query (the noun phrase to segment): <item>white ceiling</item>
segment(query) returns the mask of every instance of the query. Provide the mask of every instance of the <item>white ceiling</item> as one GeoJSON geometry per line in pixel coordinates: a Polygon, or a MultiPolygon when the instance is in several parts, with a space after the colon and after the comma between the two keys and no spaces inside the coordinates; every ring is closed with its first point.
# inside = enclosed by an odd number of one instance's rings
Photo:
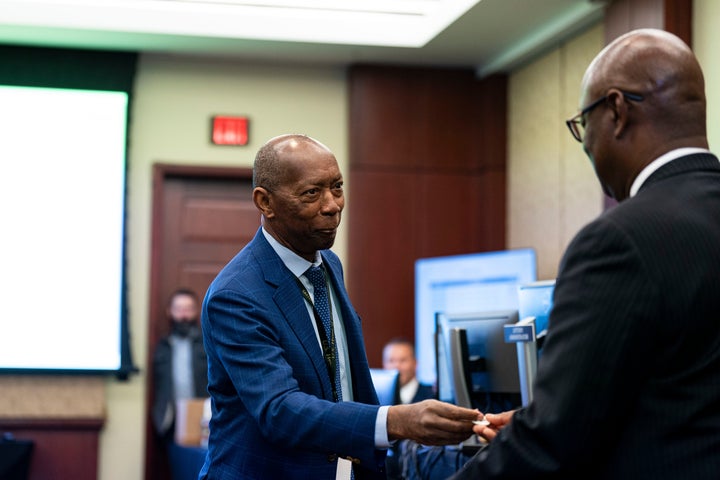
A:
{"type": "Polygon", "coordinates": [[[132,50],[178,54],[207,55],[258,61],[343,65],[354,63],[385,63],[430,66],[458,66],[475,68],[481,76],[500,71],[508,71],[601,19],[605,2],[597,0],[0,0],[0,43],[27,45],[132,50]]]}

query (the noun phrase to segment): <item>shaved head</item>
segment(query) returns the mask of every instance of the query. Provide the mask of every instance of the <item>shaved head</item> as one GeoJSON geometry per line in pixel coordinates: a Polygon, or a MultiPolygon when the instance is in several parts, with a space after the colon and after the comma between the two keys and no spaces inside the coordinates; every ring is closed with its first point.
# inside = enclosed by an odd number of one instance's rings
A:
{"type": "Polygon", "coordinates": [[[277,188],[283,179],[283,176],[288,166],[283,163],[286,159],[282,152],[288,152],[298,148],[302,144],[310,144],[315,146],[320,149],[331,151],[324,145],[315,139],[303,134],[283,134],[270,139],[258,151],[255,158],[253,170],[253,187],[263,186],[269,190],[273,190],[277,188]]]}
{"type": "Polygon", "coordinates": [[[673,125],[673,133],[679,134],[677,127],[684,126],[683,134],[705,134],[705,103],[704,80],[701,68],[691,49],[680,39],[674,35],[662,30],[650,29],[640,29],[618,37],[603,50],[590,65],[583,80],[585,91],[602,92],[613,87],[621,87],[625,90],[642,94],[648,98],[648,102],[655,110],[669,114],[657,117],[654,123],[659,126],[673,125]]]}
{"type": "Polygon", "coordinates": [[[666,152],[683,147],[707,148],[706,131],[706,105],[704,80],[701,68],[693,52],[680,38],[663,30],[651,29],[639,29],[620,36],[604,48],[590,64],[583,78],[580,105],[585,106],[601,100],[598,107],[584,117],[586,133],[583,144],[606,194],[618,200],[627,198],[633,180],[645,166],[666,152]]]}

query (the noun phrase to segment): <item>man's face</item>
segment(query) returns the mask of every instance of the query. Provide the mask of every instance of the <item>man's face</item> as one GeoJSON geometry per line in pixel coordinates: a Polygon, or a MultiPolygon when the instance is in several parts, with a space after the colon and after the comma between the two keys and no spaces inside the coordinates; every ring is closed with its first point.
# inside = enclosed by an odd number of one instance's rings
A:
{"type": "Polygon", "coordinates": [[[266,214],[267,224],[279,242],[309,261],[314,261],[316,251],[330,248],[334,242],[344,206],[343,180],[334,155],[328,151],[311,144],[300,144],[290,153],[284,153],[286,159],[283,177],[279,187],[268,193],[271,213],[266,214]]]}
{"type": "MultiPolygon", "coordinates": [[[[596,175],[603,190],[606,195],[612,196],[608,186],[608,164],[605,137],[611,133],[604,131],[603,115],[607,115],[607,108],[606,103],[602,102],[583,116],[583,149],[593,165],[596,175]]],[[[589,105],[594,102],[604,94],[600,92],[593,93],[586,86],[581,97],[581,105],[589,105]]]]}
{"type": "Polygon", "coordinates": [[[189,323],[197,321],[198,317],[198,306],[194,298],[188,295],[176,295],[173,299],[168,309],[168,313],[173,322],[180,323],[189,323]]]}
{"type": "Polygon", "coordinates": [[[383,368],[388,369],[394,369],[399,371],[399,377],[401,386],[406,384],[414,378],[416,374],[416,360],[414,356],[413,350],[409,345],[401,344],[391,344],[386,347],[383,356],[383,368]]]}

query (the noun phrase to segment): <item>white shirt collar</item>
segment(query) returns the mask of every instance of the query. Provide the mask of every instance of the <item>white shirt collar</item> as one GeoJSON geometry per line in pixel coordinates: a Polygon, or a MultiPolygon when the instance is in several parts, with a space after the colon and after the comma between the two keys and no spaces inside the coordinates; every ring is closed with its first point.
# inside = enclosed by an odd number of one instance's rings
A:
{"type": "Polygon", "coordinates": [[[322,258],[319,252],[316,252],[316,257],[315,262],[312,263],[301,257],[280,243],[262,227],[262,232],[272,248],[279,256],[281,260],[290,271],[297,277],[301,277],[310,266],[319,266],[322,262],[322,258]]]}
{"type": "Polygon", "coordinates": [[[700,153],[710,153],[708,149],[690,147],[689,147],[672,150],[662,155],[647,165],[633,181],[629,194],[630,197],[635,196],[643,184],[653,173],[666,164],[674,160],[683,156],[700,153]]]}
{"type": "MultiPolygon", "coordinates": [[[[349,352],[345,330],[342,319],[342,315],[338,307],[338,303],[332,283],[328,284],[332,306],[333,318],[339,359],[342,394],[342,398],[346,401],[353,401],[352,380],[352,375],[349,367],[350,363],[349,352]]],[[[311,265],[318,266],[322,264],[322,259],[320,252],[316,252],[315,262],[309,262],[281,244],[262,227],[262,232],[266,239],[285,265],[303,284],[314,299],[314,289],[311,282],[304,274],[311,265]]],[[[382,444],[387,443],[387,434],[385,430],[381,430],[385,425],[385,417],[378,416],[375,429],[381,432],[375,436],[381,440],[375,444],[382,444]]],[[[321,349],[321,341],[316,323],[311,321],[318,343],[321,349]]],[[[306,302],[309,318],[313,318],[312,306],[306,302]]]]}
{"type": "Polygon", "coordinates": [[[419,382],[415,376],[414,378],[405,385],[400,389],[400,399],[402,404],[407,404],[411,403],[416,394],[419,387],[419,382]]]}

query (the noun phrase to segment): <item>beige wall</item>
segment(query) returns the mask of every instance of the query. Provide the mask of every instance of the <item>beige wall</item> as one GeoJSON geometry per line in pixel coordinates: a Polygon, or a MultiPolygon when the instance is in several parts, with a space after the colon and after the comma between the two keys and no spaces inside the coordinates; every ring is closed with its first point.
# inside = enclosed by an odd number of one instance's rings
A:
{"type": "MultiPolygon", "coordinates": [[[[278,134],[290,132],[305,133],[321,140],[335,152],[343,172],[347,176],[347,99],[345,70],[329,68],[292,68],[240,65],[224,62],[165,56],[143,55],[140,61],[136,80],[130,132],[131,144],[129,152],[129,229],[128,233],[129,299],[133,353],[142,373],[126,383],[106,381],[107,423],[101,438],[100,480],[129,480],[142,478],[144,466],[144,425],[145,371],[148,333],[151,203],[151,176],[153,162],[202,165],[251,167],[256,150],[264,141],[278,134]],[[250,116],[250,144],[245,147],[216,147],[209,143],[210,117],[214,114],[241,114],[250,116]]],[[[345,254],[347,240],[341,227],[335,250],[342,258],[345,254]]]]}
{"type": "MultiPolygon", "coordinates": [[[[510,79],[508,116],[509,120],[508,141],[508,248],[535,247],[538,257],[538,279],[550,279],[555,277],[561,256],[569,242],[582,226],[597,216],[603,209],[603,196],[590,162],[577,142],[569,134],[563,121],[577,111],[581,78],[588,64],[604,45],[603,31],[601,23],[526,66],[515,71],[510,79]]],[[[708,136],[711,149],[720,142],[720,70],[720,58],[716,52],[720,37],[716,24],[720,19],[720,2],[713,0],[693,0],[693,47],[705,73],[706,89],[708,104],[708,136]]]]}
{"type": "Polygon", "coordinates": [[[514,73],[509,79],[508,126],[508,248],[533,247],[537,251],[539,279],[555,279],[560,256],[571,239],[581,227],[602,212],[603,195],[595,176],[592,166],[579,144],[569,134],[564,121],[577,111],[582,76],[589,62],[604,45],[602,25],[598,25],[514,73]]]}

